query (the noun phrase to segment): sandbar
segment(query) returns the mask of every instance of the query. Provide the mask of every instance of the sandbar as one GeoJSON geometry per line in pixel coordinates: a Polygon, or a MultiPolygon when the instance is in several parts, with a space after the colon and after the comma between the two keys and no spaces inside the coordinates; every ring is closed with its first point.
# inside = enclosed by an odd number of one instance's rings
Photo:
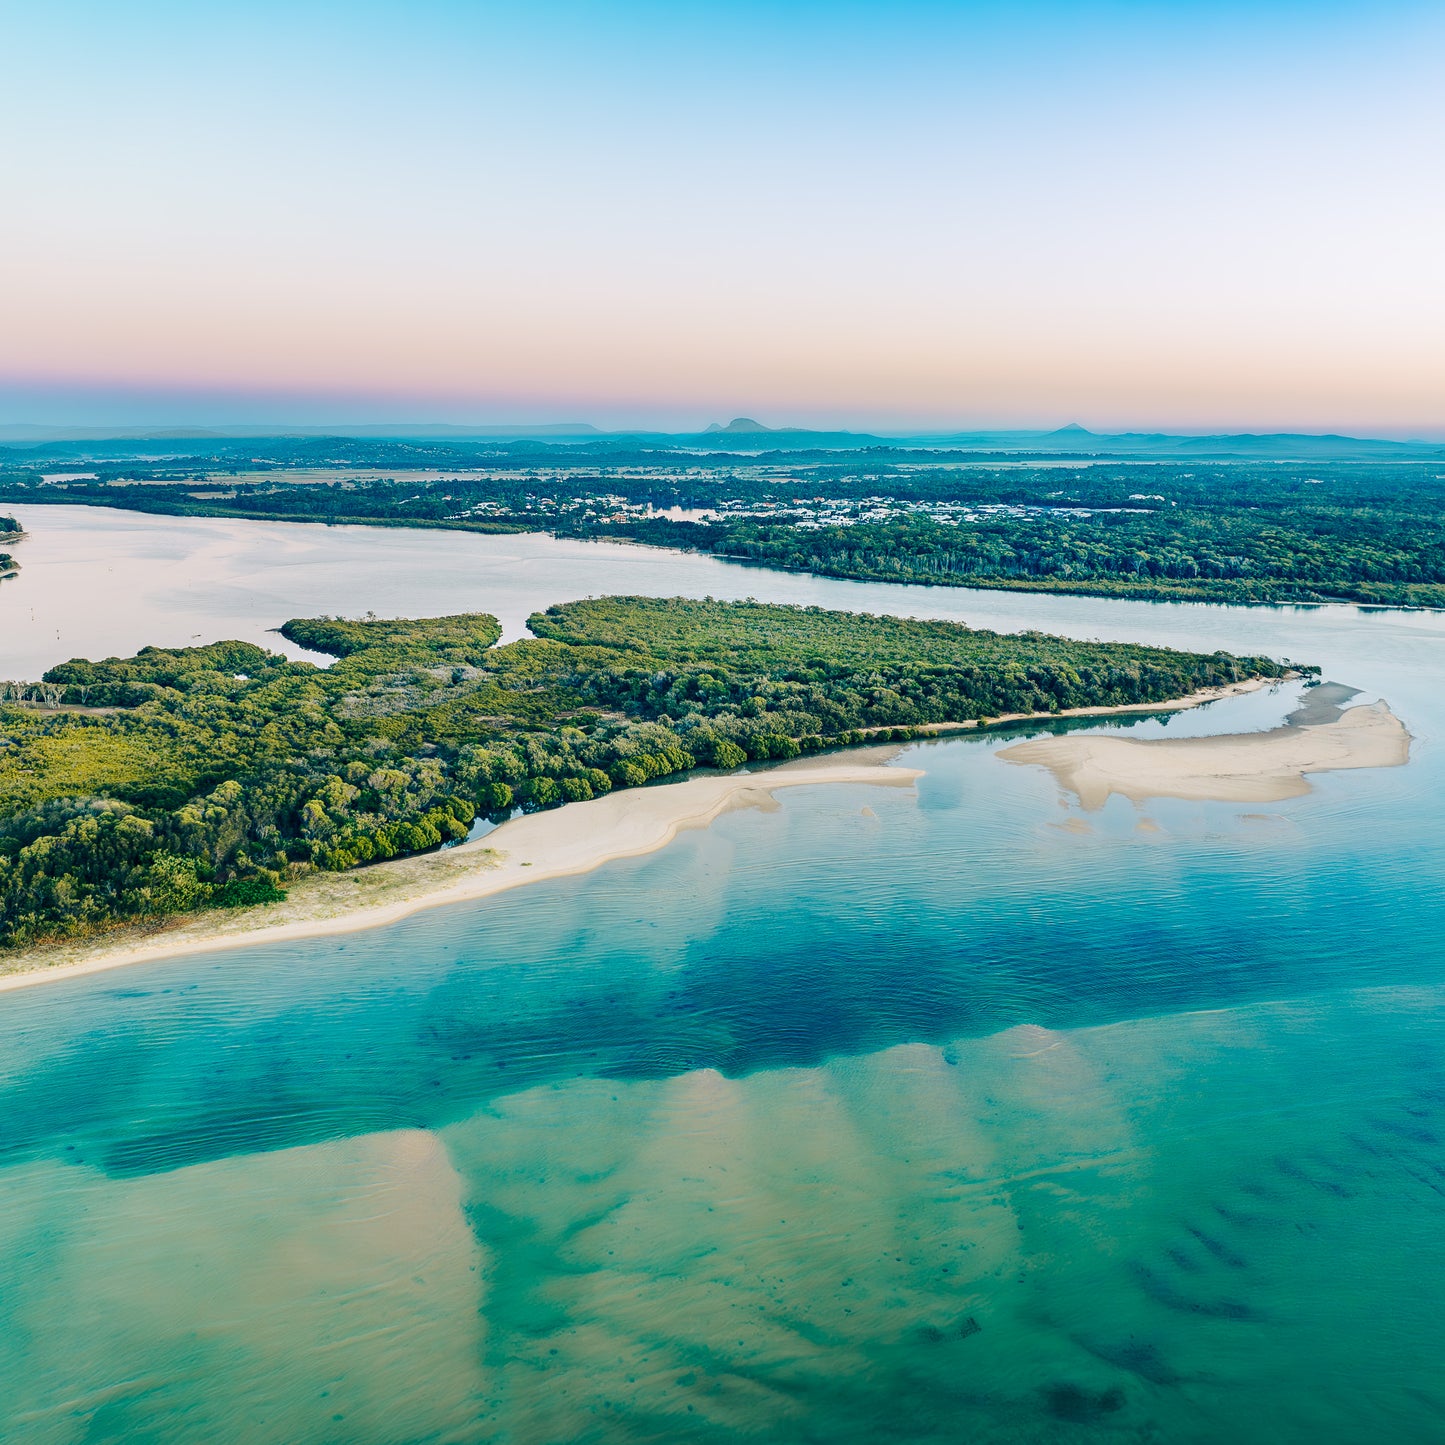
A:
{"type": "Polygon", "coordinates": [[[1348,709],[1329,721],[1301,723],[1299,714],[1279,727],[1263,732],[1183,739],[1133,739],[1092,734],[1037,738],[1001,750],[997,756],[1008,764],[1042,766],[1088,810],[1098,809],[1115,793],[1137,802],[1160,796],[1201,801],[1276,802],[1310,792],[1309,774],[1336,770],[1403,766],[1409,759],[1410,734],[1384,701],[1348,709]]]}
{"type": "Polygon", "coordinates": [[[0,976],[0,991],[171,957],[348,932],[387,924],[425,908],[483,898],[525,884],[588,872],[610,861],[646,854],[665,846],[683,829],[705,827],[723,813],[737,808],[770,806],[777,789],[802,785],[853,784],[911,787],[921,771],[888,764],[897,747],[876,747],[829,759],[804,759],[757,773],[695,776],[679,782],[622,790],[600,798],[512,819],[483,838],[441,851],[338,874],[312,874],[291,886],[285,903],[231,912],[215,910],[188,916],[161,931],[138,936],[135,930],[36,948],[2,961],[16,970],[0,976]]]}

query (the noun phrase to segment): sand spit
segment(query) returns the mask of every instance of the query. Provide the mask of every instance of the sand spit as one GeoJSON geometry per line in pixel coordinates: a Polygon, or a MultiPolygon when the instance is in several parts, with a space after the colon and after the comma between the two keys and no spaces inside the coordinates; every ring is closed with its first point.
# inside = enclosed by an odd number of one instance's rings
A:
{"type": "Polygon", "coordinates": [[[1230,684],[1202,689],[1172,701],[1097,706],[1062,709],[1055,713],[1011,713],[995,715],[981,721],[958,724],[928,724],[917,730],[923,732],[959,732],[984,726],[993,728],[1010,723],[1043,719],[1142,714],[1154,715],[1189,710],[1209,703],[1275,686],[1281,682],[1298,678],[1298,673],[1290,672],[1279,678],[1254,678],[1230,684]]]}
{"type": "Polygon", "coordinates": [[[1092,735],[1038,738],[1004,749],[997,755],[1007,763],[1043,766],[1052,772],[1062,788],[1075,794],[1085,809],[1099,809],[1114,792],[1135,801],[1158,797],[1239,802],[1274,802],[1310,792],[1307,774],[1335,770],[1400,766],[1408,761],[1410,734],[1383,701],[1346,710],[1330,721],[1304,722],[1308,707],[1281,726],[1265,732],[1184,739],[1137,739],[1092,735]]]}
{"type": "Polygon", "coordinates": [[[1,991],[168,957],[348,932],[387,924],[425,908],[485,897],[520,885],[590,871],[612,860],[645,854],[663,847],[683,829],[706,826],[727,810],[770,805],[778,788],[836,783],[911,787],[920,771],[885,764],[898,750],[894,746],[854,752],[846,759],[802,760],[760,773],[694,777],[681,782],[621,791],[601,798],[511,820],[483,839],[435,853],[342,874],[312,875],[293,886],[285,903],[266,908],[198,914],[160,933],[139,936],[134,932],[33,950],[13,959],[17,971],[0,976],[1,991]]]}

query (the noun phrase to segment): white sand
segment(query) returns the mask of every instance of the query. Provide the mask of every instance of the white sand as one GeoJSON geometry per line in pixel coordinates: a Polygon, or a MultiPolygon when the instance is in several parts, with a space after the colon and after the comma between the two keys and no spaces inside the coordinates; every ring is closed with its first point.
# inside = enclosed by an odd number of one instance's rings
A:
{"type": "Polygon", "coordinates": [[[1035,739],[1004,749],[998,755],[1005,763],[1044,766],[1087,809],[1098,809],[1113,792],[1136,801],[1157,797],[1240,802],[1278,801],[1310,792],[1307,774],[1335,770],[1400,766],[1408,761],[1410,735],[1384,702],[1348,709],[1336,721],[1308,726],[1286,725],[1266,732],[1188,739],[1132,739],[1088,734],[1035,739]]]}
{"type": "Polygon", "coordinates": [[[852,754],[850,761],[800,760],[760,774],[701,776],[676,783],[621,791],[596,799],[513,819],[483,839],[440,852],[337,875],[312,875],[293,887],[286,902],[266,908],[203,913],[160,933],[138,938],[134,932],[34,950],[14,960],[20,971],[0,976],[0,992],[135,963],[223,949],[348,932],[389,923],[424,908],[482,898],[523,884],[588,872],[612,860],[649,853],[663,847],[682,829],[707,826],[723,812],[742,807],[768,806],[776,789],[792,786],[845,783],[908,787],[921,775],[918,770],[884,765],[896,747],[852,754]]]}
{"type": "MultiPolygon", "coordinates": [[[[516,819],[476,843],[340,874],[311,875],[292,886],[284,905],[194,915],[149,934],[130,928],[105,936],[46,946],[0,960],[0,992],[135,963],[196,953],[359,930],[389,923],[424,908],[484,897],[530,882],[589,871],[613,859],[644,854],[665,846],[680,829],[705,826],[730,808],[768,805],[776,788],[806,784],[855,783],[908,786],[921,772],[884,764],[898,749],[884,745],[826,759],[803,759],[757,774],[716,776],[617,792],[602,798],[516,819]]],[[[1039,718],[1179,711],[1274,684],[1273,679],[1255,679],[1197,692],[1169,702],[1066,710],[1061,714],[1010,714],[986,720],[992,724],[1039,718]]],[[[916,730],[944,734],[978,726],[969,723],[936,725],[916,730]]],[[[1040,757],[1013,757],[1019,747],[1002,753],[1013,761],[1042,762],[1040,757]]],[[[1023,748],[1053,745],[1047,740],[1023,748]]]]}

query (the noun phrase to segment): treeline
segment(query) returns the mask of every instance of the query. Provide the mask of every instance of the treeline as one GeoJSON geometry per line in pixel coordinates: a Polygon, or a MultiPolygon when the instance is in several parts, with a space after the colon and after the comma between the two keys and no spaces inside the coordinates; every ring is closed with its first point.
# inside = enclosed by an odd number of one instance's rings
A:
{"type": "Polygon", "coordinates": [[[296,619],[281,629],[289,639],[336,659],[324,669],[236,641],[189,649],[144,649],[133,658],[69,662],[45,674],[46,700],[100,711],[43,713],[0,700],[0,945],[15,947],[215,905],[265,901],[296,877],[423,851],[465,837],[475,818],[558,806],[706,766],[725,769],[884,735],[903,739],[925,724],[1128,702],[1163,702],[1200,688],[1283,671],[1271,660],[975,631],[966,627],[751,604],[617,598],[559,606],[530,619],[536,637],[500,646],[497,620],[483,614],[419,621],[296,619]]]}
{"type": "Polygon", "coordinates": [[[224,477],[166,483],[158,466],[131,483],[113,473],[52,487],[11,475],[0,479],[0,501],[72,501],[162,513],[505,532],[529,529],[690,549],[776,568],[866,580],[1055,591],[1131,598],[1257,602],[1344,600],[1378,604],[1445,606],[1445,475],[1436,463],[1212,464],[1111,463],[1077,467],[949,467],[946,455],[878,448],[856,453],[792,456],[786,469],[721,455],[676,454],[686,467],[665,465],[665,453],[639,452],[634,469],[613,472],[601,464],[619,459],[599,450],[566,463],[547,451],[545,472],[526,448],[507,452],[494,475],[419,482],[405,478],[300,484],[279,469],[263,482],[224,485],[224,477]],[[821,527],[807,516],[771,519],[728,517],[704,524],[651,517],[611,520],[567,507],[610,495],[654,507],[815,506],[821,496],[846,504],[883,496],[896,505],[1020,509],[977,514],[956,524],[923,514],[821,527]]]}
{"type": "Polygon", "coordinates": [[[1392,605],[1445,606],[1445,513],[1381,513],[1351,508],[1299,509],[1271,520],[1255,514],[1183,508],[1143,513],[1047,514],[990,517],[957,526],[921,516],[843,526],[805,527],[795,523],[746,520],[705,524],[680,523],[661,518],[587,528],[587,534],[700,550],[769,567],[860,580],[1040,590],[1155,600],[1200,600],[1238,603],[1341,600],[1392,605]]]}
{"type": "Polygon", "coordinates": [[[528,521],[458,516],[456,500],[413,483],[369,482],[352,487],[339,483],[290,484],[246,483],[233,486],[223,497],[194,495],[199,487],[210,494],[214,483],[134,484],[87,481],[58,485],[20,482],[13,478],[0,479],[0,490],[9,493],[8,500],[95,506],[166,516],[224,516],[267,521],[407,527],[431,527],[487,533],[512,533],[530,529],[528,521]]]}

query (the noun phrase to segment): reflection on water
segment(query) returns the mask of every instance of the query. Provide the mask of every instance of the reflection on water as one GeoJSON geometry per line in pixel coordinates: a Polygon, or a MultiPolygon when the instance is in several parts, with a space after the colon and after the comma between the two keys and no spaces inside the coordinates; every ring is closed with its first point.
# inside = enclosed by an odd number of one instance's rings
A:
{"type": "MultiPolygon", "coordinates": [[[[1164,641],[1283,650],[1392,703],[1417,738],[1407,769],[1322,776],[1313,795],[1260,809],[1164,800],[1079,815],[1041,771],[1001,767],[989,737],[921,746],[919,790],[790,789],[776,812],[732,814],[655,855],[357,935],[144,966],[0,996],[0,1438],[23,1442],[595,1442],[880,1441],[1433,1442],[1445,1437],[1438,1359],[1445,1314],[1433,1287],[1445,1268],[1444,1020],[1445,844],[1438,831],[1441,619],[1022,600],[1037,624],[1087,633],[1151,624],[1164,641]]],[[[1271,727],[1295,704],[1295,687],[1140,728],[1155,733],[1271,727]]]]}

